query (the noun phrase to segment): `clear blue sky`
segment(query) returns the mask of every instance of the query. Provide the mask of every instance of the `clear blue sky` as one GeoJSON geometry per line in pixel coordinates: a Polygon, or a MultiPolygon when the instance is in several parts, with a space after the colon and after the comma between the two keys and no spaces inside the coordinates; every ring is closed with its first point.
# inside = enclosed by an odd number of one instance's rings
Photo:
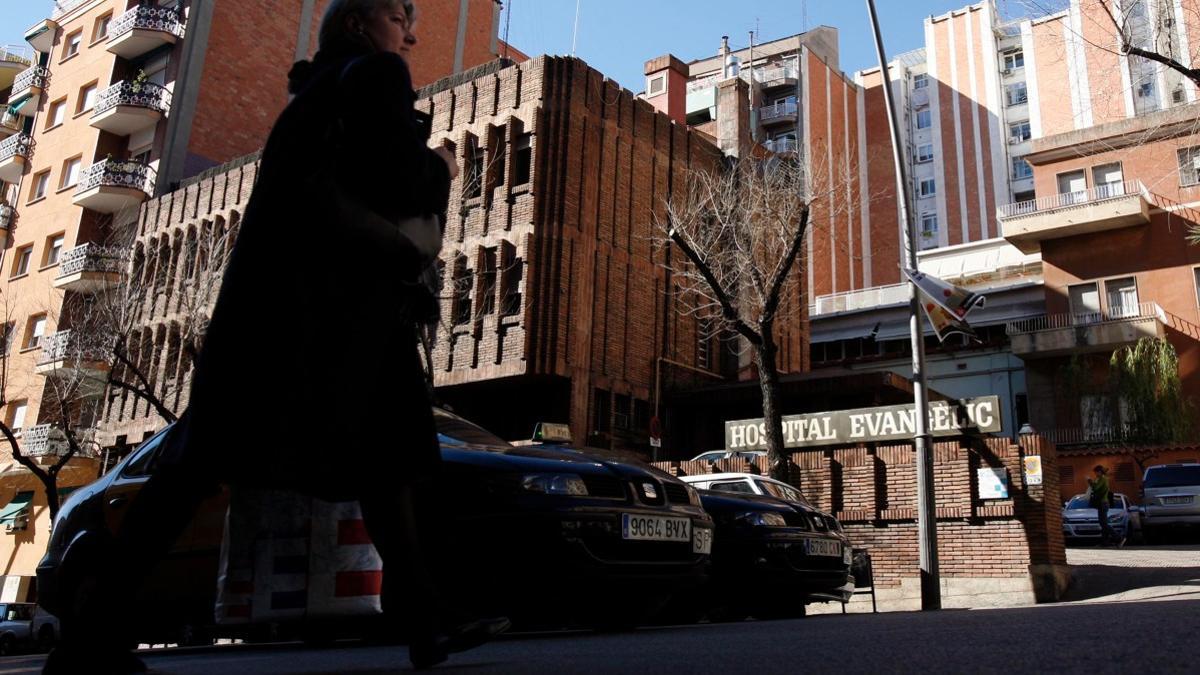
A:
{"type": "MultiPolygon", "coordinates": [[[[643,88],[643,61],[670,52],[686,61],[715,54],[723,34],[730,35],[732,44],[739,47],[748,44],[748,31],[759,27],[762,42],[802,32],[806,12],[808,27],[824,24],[839,28],[841,69],[849,73],[876,64],[864,0],[655,0],[582,0],[576,54],[594,67],[635,92],[643,88]]],[[[531,55],[571,53],[576,0],[504,0],[511,13],[510,36],[513,45],[531,55]]],[[[923,46],[923,18],[968,5],[973,0],[877,0],[888,54],[895,54],[923,46]]],[[[23,31],[50,13],[51,0],[0,0],[0,44],[22,44],[23,31]]],[[[1002,13],[1021,14],[1022,0],[997,0],[1002,13]]],[[[501,30],[503,34],[507,17],[502,17],[501,30]]]]}

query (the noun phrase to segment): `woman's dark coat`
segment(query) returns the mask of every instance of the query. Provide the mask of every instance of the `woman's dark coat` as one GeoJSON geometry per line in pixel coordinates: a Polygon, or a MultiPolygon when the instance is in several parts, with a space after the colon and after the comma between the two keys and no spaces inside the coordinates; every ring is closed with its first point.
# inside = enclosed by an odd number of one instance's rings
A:
{"type": "Polygon", "coordinates": [[[346,499],[429,474],[437,467],[439,453],[411,315],[413,306],[429,306],[432,298],[416,280],[422,269],[412,248],[387,221],[445,212],[450,180],[445,162],[426,146],[426,135],[413,112],[414,95],[405,61],[392,54],[329,56],[320,53],[312,64],[301,63],[292,73],[296,97],[278,119],[263,153],[258,181],[246,210],[195,370],[189,408],[173,446],[174,459],[230,483],[288,488],[327,498],[346,499]],[[383,219],[347,218],[339,200],[367,207],[383,219]]]}

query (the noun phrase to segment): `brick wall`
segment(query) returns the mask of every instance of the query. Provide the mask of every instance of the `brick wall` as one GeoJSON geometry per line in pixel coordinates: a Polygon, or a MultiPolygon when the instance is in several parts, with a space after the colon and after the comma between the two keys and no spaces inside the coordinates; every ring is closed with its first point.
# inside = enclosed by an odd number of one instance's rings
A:
{"type": "MultiPolygon", "coordinates": [[[[969,439],[935,443],[935,489],[937,501],[939,562],[942,578],[1031,579],[1041,599],[1055,595],[1041,590],[1045,568],[1066,565],[1056,454],[1052,445],[1032,436],[1017,446],[1005,438],[969,439]],[[977,468],[1006,468],[1009,482],[1009,499],[984,501],[978,497],[977,468]],[[1040,455],[1044,474],[1042,485],[1026,485],[1023,469],[1023,457],[1040,455]]],[[[870,550],[878,588],[898,588],[904,580],[919,577],[915,451],[911,445],[865,446],[806,450],[792,454],[792,480],[818,508],[836,515],[854,546],[870,550]]],[[[747,470],[746,462],[728,459],[713,466],[703,462],[657,463],[658,467],[678,475],[747,470]]],[[[765,474],[765,460],[757,468],[765,474]]]]}

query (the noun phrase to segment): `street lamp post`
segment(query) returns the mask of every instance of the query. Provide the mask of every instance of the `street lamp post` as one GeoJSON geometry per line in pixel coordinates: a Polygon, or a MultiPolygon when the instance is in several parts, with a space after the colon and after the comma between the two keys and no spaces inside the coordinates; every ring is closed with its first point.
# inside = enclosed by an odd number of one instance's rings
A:
{"type": "MultiPolygon", "coordinates": [[[[919,289],[910,277],[910,314],[909,318],[913,360],[914,420],[914,441],[917,457],[918,507],[918,524],[922,610],[936,610],[941,608],[940,579],[937,546],[936,513],[931,437],[928,430],[928,395],[925,373],[924,339],[921,320],[922,313],[919,289]]],[[[891,89],[891,82],[877,16],[874,0],[866,0],[879,61],[884,99],[888,115],[903,236],[902,268],[916,272],[918,268],[916,232],[912,225],[908,197],[908,180],[901,152],[901,137],[891,89]]]]}

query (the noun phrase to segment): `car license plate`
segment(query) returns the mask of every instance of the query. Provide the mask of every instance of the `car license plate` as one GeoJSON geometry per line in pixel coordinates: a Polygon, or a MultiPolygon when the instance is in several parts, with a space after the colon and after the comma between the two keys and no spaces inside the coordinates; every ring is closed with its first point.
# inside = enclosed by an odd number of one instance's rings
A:
{"type": "Polygon", "coordinates": [[[1192,496],[1171,496],[1162,498],[1165,505],[1177,505],[1190,504],[1194,501],[1192,496]]]}
{"type": "Polygon", "coordinates": [[[692,542],[691,523],[689,518],[673,518],[627,514],[623,514],[622,523],[622,538],[629,540],[669,541],[692,542]]]}
{"type": "Polygon", "coordinates": [[[693,552],[701,554],[711,554],[713,530],[708,528],[694,528],[693,533],[693,552]]]}
{"type": "Polygon", "coordinates": [[[819,539],[805,539],[805,554],[812,556],[823,556],[840,557],[843,555],[842,548],[839,542],[819,539]]]}

